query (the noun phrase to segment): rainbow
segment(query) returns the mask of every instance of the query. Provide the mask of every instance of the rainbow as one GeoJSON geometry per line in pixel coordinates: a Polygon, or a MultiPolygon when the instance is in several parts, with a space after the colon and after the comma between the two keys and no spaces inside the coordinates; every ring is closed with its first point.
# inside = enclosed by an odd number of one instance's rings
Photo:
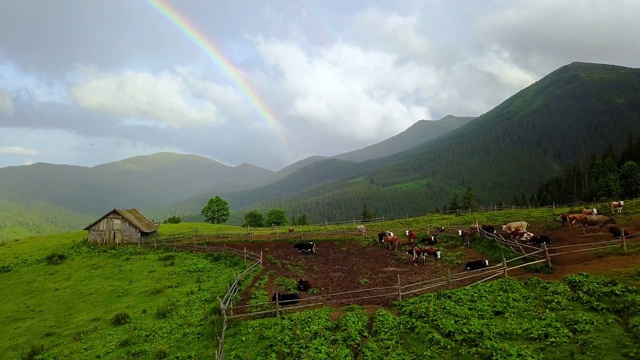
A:
{"type": "Polygon", "coordinates": [[[176,9],[163,0],[145,0],[148,4],[173,24],[178,29],[184,34],[198,47],[236,84],[252,104],[259,114],[282,140],[285,147],[287,143],[282,133],[282,128],[280,124],[266,102],[260,95],[251,85],[244,76],[223,53],[218,46],[201,31],[176,9]]]}

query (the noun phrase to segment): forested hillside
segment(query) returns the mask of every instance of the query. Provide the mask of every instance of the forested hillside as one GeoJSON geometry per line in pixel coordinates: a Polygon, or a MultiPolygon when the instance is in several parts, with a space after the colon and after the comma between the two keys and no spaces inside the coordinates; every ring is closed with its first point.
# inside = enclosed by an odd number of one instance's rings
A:
{"type": "Polygon", "coordinates": [[[236,212],[251,208],[283,207],[291,214],[307,213],[311,221],[320,222],[326,219],[350,219],[358,216],[364,203],[376,214],[390,216],[419,215],[447,205],[454,192],[461,194],[472,187],[477,205],[508,203],[521,194],[534,194],[541,182],[560,174],[567,164],[584,161],[610,146],[619,153],[624,146],[627,134],[640,134],[640,70],[610,65],[573,63],[557,70],[516,94],[489,112],[438,138],[401,153],[382,158],[347,165],[326,163],[321,167],[316,163],[275,184],[245,192],[222,194],[236,212]],[[310,189],[303,184],[316,184],[310,189]]]}

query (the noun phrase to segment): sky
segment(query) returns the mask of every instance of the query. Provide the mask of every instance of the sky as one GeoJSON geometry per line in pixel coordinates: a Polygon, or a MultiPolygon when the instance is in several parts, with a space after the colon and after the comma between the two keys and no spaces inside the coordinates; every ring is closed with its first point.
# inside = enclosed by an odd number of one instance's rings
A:
{"type": "Polygon", "coordinates": [[[640,68],[640,1],[534,0],[493,1],[489,0],[383,0],[373,1],[333,0],[0,0],[0,167],[45,163],[91,166],[159,152],[198,154],[230,166],[248,163],[275,171],[311,156],[331,156],[363,148],[400,133],[419,120],[438,120],[447,115],[479,116],[563,65],[578,61],[640,68]]]}

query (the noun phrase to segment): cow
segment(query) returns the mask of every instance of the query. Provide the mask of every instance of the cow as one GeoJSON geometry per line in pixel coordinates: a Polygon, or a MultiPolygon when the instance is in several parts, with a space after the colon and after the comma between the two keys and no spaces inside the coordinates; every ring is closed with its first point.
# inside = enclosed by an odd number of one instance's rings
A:
{"type": "Polygon", "coordinates": [[[290,227],[288,230],[288,231],[290,235],[291,236],[292,236],[295,230],[293,227],[290,227]]]}
{"type": "Polygon", "coordinates": [[[363,225],[358,225],[357,227],[358,235],[364,236],[365,234],[366,236],[366,227],[363,225]]]}
{"type": "Polygon", "coordinates": [[[596,208],[588,209],[583,208],[582,213],[582,214],[589,215],[597,215],[597,210],[596,208]]]}
{"type": "Polygon", "coordinates": [[[598,226],[598,233],[600,233],[603,226],[611,223],[615,224],[616,223],[615,219],[607,216],[601,215],[592,215],[590,216],[586,216],[580,219],[580,225],[583,231],[583,234],[586,234],[586,228],[591,227],[598,226]]]}
{"type": "Polygon", "coordinates": [[[399,240],[398,236],[393,235],[393,232],[389,232],[390,235],[385,236],[382,241],[383,243],[387,243],[390,251],[393,247],[394,250],[397,250],[399,240]]]}
{"type": "Polygon", "coordinates": [[[446,231],[444,226],[440,227],[436,227],[434,231],[438,234],[439,233],[445,233],[445,231],[446,231]]]}
{"type": "Polygon", "coordinates": [[[546,235],[533,235],[529,241],[531,245],[535,245],[539,246],[543,244],[543,243],[549,246],[551,242],[550,238],[546,235]]]}
{"type": "Polygon", "coordinates": [[[586,215],[581,213],[579,214],[567,214],[566,221],[570,228],[570,230],[572,230],[573,224],[576,223],[580,224],[581,219],[589,215],[586,215]]]}
{"type": "Polygon", "coordinates": [[[526,231],[519,230],[515,230],[510,233],[510,236],[511,240],[522,241],[526,241],[531,239],[534,235],[533,233],[526,231]]]}
{"type": "Polygon", "coordinates": [[[464,230],[458,230],[458,235],[462,237],[463,243],[464,246],[468,246],[470,245],[471,233],[470,231],[464,230]]]}
{"type": "Polygon", "coordinates": [[[515,222],[511,222],[502,226],[502,230],[508,233],[510,233],[515,230],[521,230],[526,231],[528,226],[532,226],[527,222],[523,221],[517,221],[515,222]]]}
{"type": "Polygon", "coordinates": [[[302,291],[305,292],[312,288],[313,285],[311,281],[301,278],[302,279],[298,279],[298,283],[297,287],[298,291],[302,291]]]}
{"type": "Polygon", "coordinates": [[[616,225],[609,225],[608,229],[611,234],[612,232],[613,237],[616,238],[620,238],[624,235],[625,238],[629,238],[633,236],[633,234],[627,231],[616,225]]]}
{"type": "Polygon", "coordinates": [[[483,232],[484,230],[484,234],[490,236],[494,236],[496,232],[495,228],[493,225],[487,224],[482,224],[480,227],[483,232]]]}
{"type": "Polygon", "coordinates": [[[415,244],[413,243],[417,240],[417,236],[415,232],[412,231],[414,230],[407,230],[405,233],[409,240],[410,244],[415,244]]]}
{"type": "Polygon", "coordinates": [[[611,211],[614,215],[617,211],[617,213],[621,213],[622,209],[624,205],[624,201],[617,201],[615,202],[611,202],[610,205],[611,211]]]}
{"type": "Polygon", "coordinates": [[[295,293],[274,293],[272,297],[272,301],[275,302],[280,305],[284,306],[296,304],[300,301],[300,297],[299,294],[295,293]]]}
{"type": "Polygon", "coordinates": [[[295,243],[293,248],[297,250],[301,253],[306,252],[315,253],[315,243],[313,242],[306,242],[302,243],[295,243]]]}
{"type": "Polygon", "coordinates": [[[380,245],[382,245],[386,236],[394,236],[393,232],[389,231],[384,231],[379,233],[378,232],[378,237],[380,245]]]}
{"type": "Polygon", "coordinates": [[[490,261],[482,259],[484,260],[473,260],[466,263],[465,268],[467,270],[476,270],[488,267],[489,266],[489,262],[490,261]]]}
{"type": "Polygon", "coordinates": [[[436,245],[439,241],[439,240],[436,233],[435,235],[425,236],[422,237],[419,243],[431,245],[436,245]]]}
{"type": "Polygon", "coordinates": [[[417,259],[421,259],[424,265],[427,256],[433,256],[436,262],[437,263],[441,256],[441,252],[437,249],[433,247],[425,248],[424,249],[417,246],[414,246],[407,249],[407,254],[412,256],[412,261],[414,265],[417,265],[417,259]]]}

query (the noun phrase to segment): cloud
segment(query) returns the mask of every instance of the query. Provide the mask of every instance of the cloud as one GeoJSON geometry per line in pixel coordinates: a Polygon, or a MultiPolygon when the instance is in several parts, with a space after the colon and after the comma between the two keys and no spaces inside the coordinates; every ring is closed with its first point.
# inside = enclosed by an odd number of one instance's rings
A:
{"type": "Polygon", "coordinates": [[[314,54],[306,52],[301,45],[290,42],[282,42],[275,40],[261,40],[258,47],[260,53],[268,64],[276,69],[281,74],[280,85],[286,93],[292,94],[290,104],[286,110],[288,116],[330,134],[337,135],[346,133],[359,138],[373,138],[385,133],[402,131],[419,119],[429,119],[431,115],[424,101],[426,95],[432,91],[432,81],[435,76],[429,67],[421,66],[415,63],[397,63],[397,57],[391,54],[373,50],[366,50],[349,44],[337,43],[314,54]]]}
{"type": "Polygon", "coordinates": [[[12,97],[10,93],[6,91],[0,90],[0,113],[3,114],[8,115],[12,115],[14,112],[14,107],[12,97]]]}
{"type": "Polygon", "coordinates": [[[104,73],[88,72],[83,80],[70,89],[71,98],[79,105],[87,109],[125,119],[132,119],[138,123],[154,123],[160,126],[166,126],[177,129],[187,127],[216,126],[226,121],[225,115],[220,110],[219,104],[236,104],[237,109],[239,100],[236,91],[231,88],[196,79],[186,78],[174,73],[164,72],[157,75],[146,72],[125,71],[120,73],[104,73]]]}
{"type": "Polygon", "coordinates": [[[27,155],[34,156],[39,154],[39,151],[35,149],[30,149],[17,146],[4,146],[0,147],[0,153],[4,154],[23,155],[27,155]]]}

